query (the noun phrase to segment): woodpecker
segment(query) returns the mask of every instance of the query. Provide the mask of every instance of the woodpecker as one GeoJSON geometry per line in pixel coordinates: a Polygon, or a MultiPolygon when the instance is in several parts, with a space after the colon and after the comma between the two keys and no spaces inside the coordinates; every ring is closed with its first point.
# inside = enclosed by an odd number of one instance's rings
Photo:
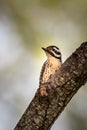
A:
{"type": "Polygon", "coordinates": [[[47,58],[47,59],[44,63],[42,67],[42,70],[41,71],[39,83],[40,93],[42,96],[47,96],[48,95],[46,91],[46,86],[45,86],[50,76],[54,74],[56,70],[58,70],[61,66],[62,62],[61,53],[58,47],[54,46],[49,46],[45,48],[42,47],[42,48],[46,54],[47,58]]]}

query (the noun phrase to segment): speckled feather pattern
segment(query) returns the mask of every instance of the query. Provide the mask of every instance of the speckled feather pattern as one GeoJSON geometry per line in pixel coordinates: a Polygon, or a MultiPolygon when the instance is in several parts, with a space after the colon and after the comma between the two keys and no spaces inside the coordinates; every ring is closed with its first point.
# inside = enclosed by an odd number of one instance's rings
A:
{"type": "Polygon", "coordinates": [[[50,76],[55,73],[55,71],[59,69],[61,66],[61,62],[58,60],[56,60],[56,64],[54,61],[49,62],[48,60],[46,61],[45,62],[42,67],[41,74],[40,75],[39,86],[42,86],[40,85],[46,83],[50,76]]]}

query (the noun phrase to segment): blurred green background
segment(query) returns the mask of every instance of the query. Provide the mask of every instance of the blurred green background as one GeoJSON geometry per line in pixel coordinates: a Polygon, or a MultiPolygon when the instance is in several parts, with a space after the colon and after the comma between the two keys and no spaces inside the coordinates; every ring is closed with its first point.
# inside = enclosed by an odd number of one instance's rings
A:
{"type": "MultiPolygon", "coordinates": [[[[80,46],[81,43],[87,40],[87,0],[34,0],[0,0],[0,130],[13,130],[13,129],[23,113],[32,99],[38,87],[39,77],[41,68],[43,63],[46,59],[44,52],[41,49],[41,47],[45,47],[49,45],[55,45],[59,47],[62,53],[63,63],[67,58],[75,49],[80,46]]],[[[87,84],[83,87],[82,87],[66,108],[65,110],[58,119],[53,126],[52,130],[62,129],[60,130],[87,130],[87,84]]]]}

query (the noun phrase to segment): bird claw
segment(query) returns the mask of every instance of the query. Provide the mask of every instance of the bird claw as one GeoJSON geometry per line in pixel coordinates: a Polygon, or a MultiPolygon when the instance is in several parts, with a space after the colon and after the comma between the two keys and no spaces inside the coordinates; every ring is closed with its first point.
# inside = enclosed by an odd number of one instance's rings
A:
{"type": "Polygon", "coordinates": [[[51,82],[45,82],[47,83],[42,83],[40,87],[39,91],[42,97],[43,96],[48,96],[48,94],[47,90],[52,89],[49,87],[49,83],[51,82]]]}
{"type": "Polygon", "coordinates": [[[42,97],[43,96],[47,96],[48,94],[45,86],[41,86],[41,89],[40,87],[39,91],[42,97]]]}

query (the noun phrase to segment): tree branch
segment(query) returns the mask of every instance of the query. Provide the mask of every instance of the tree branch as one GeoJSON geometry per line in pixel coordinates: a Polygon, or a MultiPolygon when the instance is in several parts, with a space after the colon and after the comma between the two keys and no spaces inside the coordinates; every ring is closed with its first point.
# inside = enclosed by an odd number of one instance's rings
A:
{"type": "Polygon", "coordinates": [[[48,95],[46,96],[41,96],[39,89],[37,91],[34,97],[29,106],[21,118],[14,130],[49,130],[56,119],[64,109],[67,104],[75,94],[81,86],[85,84],[87,80],[87,42],[84,42],[64,63],[60,69],[60,70],[55,72],[55,74],[51,76],[49,80],[49,85],[47,82],[46,90],[47,88],[48,95]]]}

